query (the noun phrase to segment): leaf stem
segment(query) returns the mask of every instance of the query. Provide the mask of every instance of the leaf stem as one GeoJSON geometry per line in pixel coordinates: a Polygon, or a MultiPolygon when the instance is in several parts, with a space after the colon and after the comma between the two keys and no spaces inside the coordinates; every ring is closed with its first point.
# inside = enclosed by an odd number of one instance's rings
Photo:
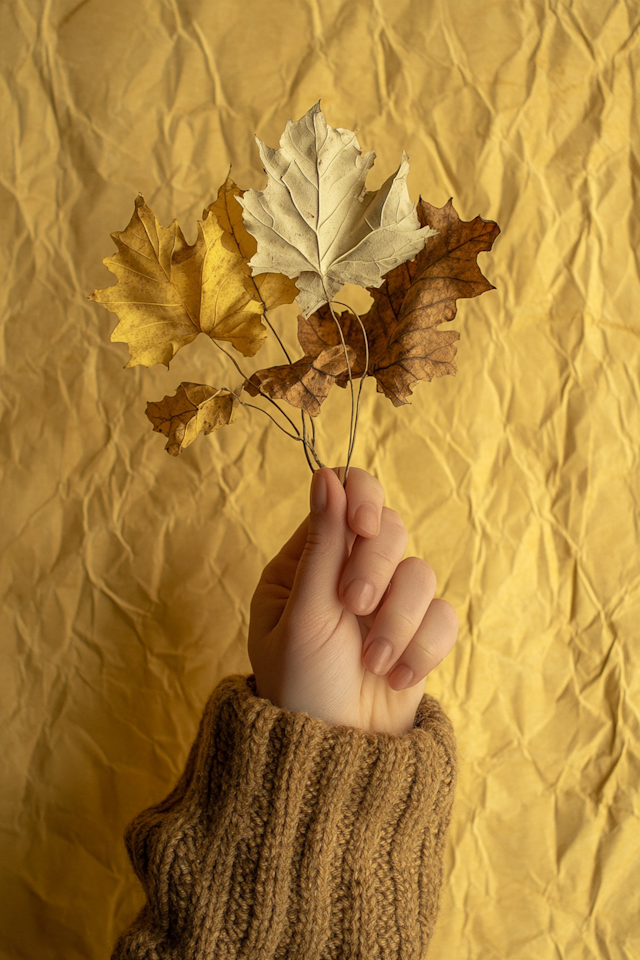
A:
{"type": "MultiPolygon", "coordinates": [[[[290,356],[276,330],[270,321],[265,307],[263,316],[267,324],[277,340],[286,358],[287,362],[291,365],[292,361],[290,356]]],[[[304,442],[304,450],[306,458],[312,474],[315,472],[314,468],[309,458],[308,450],[309,444],[306,437],[306,425],[304,408],[301,411],[301,417],[304,442]]],[[[323,466],[316,453],[315,448],[315,423],[311,417],[312,437],[310,447],[313,456],[319,467],[323,466]]]]}
{"type": "Polygon", "coordinates": [[[303,447],[306,459],[313,476],[315,470],[309,456],[308,448],[310,448],[314,458],[319,467],[324,466],[319,460],[315,451],[314,445],[307,440],[306,425],[304,410],[301,410],[301,417],[304,443],[304,447],[303,447]]]}
{"type": "Polygon", "coordinates": [[[303,438],[299,434],[297,435],[292,434],[276,421],[275,419],[268,411],[253,404],[240,400],[242,406],[257,410],[268,416],[275,424],[280,429],[289,437],[297,441],[305,442],[303,438]]]}
{"type": "Polygon", "coordinates": [[[359,315],[347,304],[336,300],[334,302],[347,308],[358,321],[362,330],[365,348],[365,368],[360,380],[357,398],[355,416],[355,424],[347,461],[347,469],[354,447],[358,423],[360,399],[364,381],[368,375],[369,357],[369,348],[368,339],[364,325],[359,315]]]}
{"type": "Polygon", "coordinates": [[[301,411],[302,416],[301,420],[302,424],[302,428],[304,443],[303,448],[307,462],[311,471],[313,476],[314,469],[309,457],[307,446],[306,428],[304,416],[304,411],[301,411]]]}
{"type": "MultiPolygon", "coordinates": [[[[312,435],[311,440],[306,442],[316,463],[318,468],[324,467],[324,463],[320,460],[315,448],[315,425],[313,417],[309,413],[309,417],[311,425],[311,431],[312,435]]],[[[304,409],[301,409],[301,414],[303,426],[303,432],[306,437],[304,432],[306,425],[304,409]]],[[[314,467],[310,464],[313,473],[315,472],[314,467]]]]}
{"type": "Polygon", "coordinates": [[[273,333],[281,347],[289,364],[293,362],[292,361],[278,334],[269,319],[265,308],[263,316],[267,324],[273,333]]]}
{"type": "Polygon", "coordinates": [[[310,417],[312,430],[312,445],[315,449],[316,437],[315,426],[315,422],[314,418],[310,417]]]}
{"type": "Polygon", "coordinates": [[[240,399],[234,391],[227,387],[221,387],[218,392],[225,391],[235,396],[243,407],[254,409],[267,415],[277,427],[283,431],[288,437],[297,441],[304,442],[302,437],[290,433],[276,421],[274,417],[267,411],[253,404],[248,403],[240,399]]]}
{"type": "MultiPolygon", "coordinates": [[[[258,387],[258,393],[275,406],[278,411],[286,418],[293,428],[298,436],[300,435],[299,430],[289,416],[279,406],[273,399],[266,394],[258,387]]],[[[245,381],[249,380],[240,367],[233,356],[227,351],[214,339],[210,338],[213,343],[231,360],[238,371],[245,381]]]]}
{"type": "Polygon", "coordinates": [[[355,397],[354,393],[353,380],[349,358],[344,337],[340,323],[333,308],[332,303],[328,296],[323,283],[323,288],[333,318],[338,328],[347,364],[347,368],[351,392],[351,416],[349,438],[349,444],[347,460],[343,481],[343,488],[346,488],[348,473],[349,462],[353,445],[354,427],[355,397]]]}
{"type": "MultiPolygon", "coordinates": [[[[288,436],[297,441],[303,442],[305,451],[309,465],[313,473],[314,471],[307,454],[307,448],[309,447],[316,461],[320,467],[325,465],[319,459],[315,450],[306,437],[306,430],[303,429],[303,436],[301,436],[299,431],[295,424],[282,408],[270,397],[258,387],[259,394],[271,403],[285,418],[291,425],[296,435],[290,433],[281,425],[265,410],[252,404],[246,403],[238,398],[240,403],[245,406],[258,410],[264,413],[288,436]]],[[[232,362],[245,381],[249,380],[233,356],[226,350],[214,339],[210,339],[232,362]]]]}

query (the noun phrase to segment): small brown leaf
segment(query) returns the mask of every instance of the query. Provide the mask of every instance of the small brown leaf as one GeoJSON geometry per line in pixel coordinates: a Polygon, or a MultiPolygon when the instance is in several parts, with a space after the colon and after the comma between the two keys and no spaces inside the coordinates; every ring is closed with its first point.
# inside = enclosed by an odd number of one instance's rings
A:
{"type": "MultiPolygon", "coordinates": [[[[342,350],[342,342],[339,331],[328,304],[324,304],[318,311],[307,318],[302,315],[298,315],[298,340],[305,354],[316,357],[326,347],[340,345],[342,350]]],[[[360,377],[364,370],[365,352],[364,337],[361,325],[353,314],[345,310],[342,314],[337,314],[346,344],[351,346],[354,355],[350,357],[353,378],[360,377]]],[[[348,375],[345,364],[344,377],[338,377],[338,381],[342,386],[345,378],[348,384],[348,375]]]]}
{"type": "MultiPolygon", "coordinates": [[[[260,389],[274,399],[284,399],[292,405],[301,408],[314,417],[320,413],[321,406],[337,377],[347,369],[347,362],[342,344],[321,350],[316,356],[306,356],[291,364],[276,366],[257,371],[249,380],[245,381],[244,387],[251,396],[257,396],[260,389]]],[[[354,363],[356,353],[348,346],[349,362],[354,363]]]]}
{"type": "Polygon", "coordinates": [[[169,438],[165,448],[170,455],[176,456],[194,441],[199,433],[208,434],[217,429],[234,421],[239,402],[238,397],[239,387],[235,394],[220,390],[208,385],[186,382],[182,382],[173,396],[165,396],[162,401],[147,403],[146,415],[153,425],[154,431],[162,433],[169,438]]]}

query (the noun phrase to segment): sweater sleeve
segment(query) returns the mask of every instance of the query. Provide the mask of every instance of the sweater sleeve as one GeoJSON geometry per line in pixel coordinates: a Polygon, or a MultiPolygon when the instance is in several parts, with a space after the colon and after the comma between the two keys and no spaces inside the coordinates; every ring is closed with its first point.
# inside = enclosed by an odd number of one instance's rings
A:
{"type": "Polygon", "coordinates": [[[148,898],[144,908],[116,944],[111,960],[210,960],[241,958],[245,960],[422,960],[426,954],[437,916],[445,836],[451,814],[457,770],[453,727],[435,699],[425,693],[418,707],[413,729],[403,735],[372,734],[350,726],[332,726],[305,713],[292,713],[257,696],[254,674],[225,676],[208,700],[182,777],[164,801],[140,813],[126,829],[125,840],[130,860],[148,898]]]}

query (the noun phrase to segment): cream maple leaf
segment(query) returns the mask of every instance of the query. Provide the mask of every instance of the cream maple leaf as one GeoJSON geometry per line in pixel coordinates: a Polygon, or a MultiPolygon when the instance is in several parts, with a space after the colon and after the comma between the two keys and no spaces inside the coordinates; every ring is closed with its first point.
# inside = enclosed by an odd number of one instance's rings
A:
{"type": "Polygon", "coordinates": [[[334,297],[346,282],[366,287],[380,287],[386,272],[417,255],[423,247],[426,239],[438,232],[428,227],[421,227],[414,203],[410,200],[406,182],[409,164],[405,153],[397,171],[376,191],[366,190],[365,179],[375,160],[374,151],[362,155],[355,131],[329,127],[318,102],[298,121],[288,121],[278,150],[268,147],[256,137],[268,181],[265,191],[249,190],[238,201],[243,207],[243,218],[246,229],[257,240],[257,252],[249,262],[254,276],[263,273],[281,273],[295,280],[300,295],[296,298],[306,318],[334,297]]]}

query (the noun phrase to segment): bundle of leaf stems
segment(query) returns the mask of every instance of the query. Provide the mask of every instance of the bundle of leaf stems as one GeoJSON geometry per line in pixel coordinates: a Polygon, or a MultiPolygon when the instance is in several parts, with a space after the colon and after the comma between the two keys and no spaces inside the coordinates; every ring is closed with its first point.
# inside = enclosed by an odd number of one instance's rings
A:
{"type": "MultiPolygon", "coordinates": [[[[328,299],[327,302],[339,332],[346,360],[351,394],[351,414],[348,451],[342,487],[346,488],[349,467],[355,443],[358,423],[360,399],[364,381],[368,374],[369,356],[369,346],[365,328],[359,315],[347,304],[340,301],[334,301],[337,305],[345,307],[358,321],[362,330],[365,348],[365,368],[360,381],[357,398],[355,396],[352,372],[343,332],[337,315],[334,310],[332,301],[328,299]]],[[[302,435],[292,420],[273,398],[257,388],[260,395],[271,403],[287,420],[295,432],[291,433],[274,419],[268,411],[247,402],[238,401],[244,406],[266,414],[287,436],[302,443],[306,459],[312,473],[326,465],[320,459],[315,448],[316,440],[314,419],[310,415],[311,429],[311,440],[308,439],[304,408],[301,411],[302,435]],[[314,468],[309,456],[309,451],[318,466],[314,468]]],[[[289,364],[292,360],[277,332],[271,323],[265,311],[264,318],[280,345],[289,364]]],[[[249,380],[233,356],[215,340],[211,341],[231,360],[245,381],[249,380]]],[[[226,392],[233,393],[229,388],[223,388],[226,392]]]]}

